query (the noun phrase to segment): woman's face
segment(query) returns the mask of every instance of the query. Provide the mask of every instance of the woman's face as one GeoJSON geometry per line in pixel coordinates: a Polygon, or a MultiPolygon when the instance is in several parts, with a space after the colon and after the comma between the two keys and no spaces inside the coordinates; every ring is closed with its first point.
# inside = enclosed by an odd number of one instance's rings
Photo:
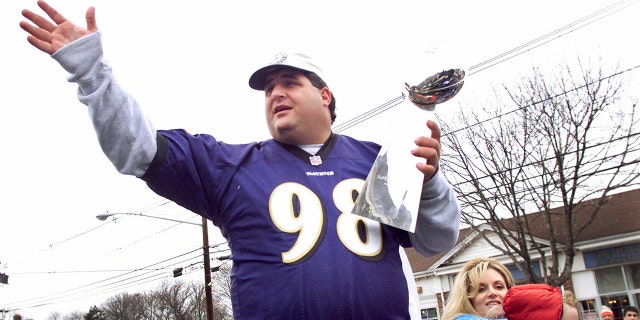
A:
{"type": "Polygon", "coordinates": [[[497,270],[490,268],[485,271],[480,281],[477,294],[471,301],[473,308],[481,315],[486,315],[490,309],[497,307],[501,307],[503,299],[508,289],[504,277],[497,270]]]}

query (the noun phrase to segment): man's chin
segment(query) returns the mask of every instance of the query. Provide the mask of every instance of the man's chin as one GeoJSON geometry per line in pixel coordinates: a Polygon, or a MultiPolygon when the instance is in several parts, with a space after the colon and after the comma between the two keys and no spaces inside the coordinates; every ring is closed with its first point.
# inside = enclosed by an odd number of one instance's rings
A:
{"type": "Polygon", "coordinates": [[[276,140],[283,143],[291,144],[295,144],[294,142],[299,138],[298,136],[293,129],[294,128],[288,127],[281,127],[283,126],[271,130],[271,134],[275,140],[276,140]]]}

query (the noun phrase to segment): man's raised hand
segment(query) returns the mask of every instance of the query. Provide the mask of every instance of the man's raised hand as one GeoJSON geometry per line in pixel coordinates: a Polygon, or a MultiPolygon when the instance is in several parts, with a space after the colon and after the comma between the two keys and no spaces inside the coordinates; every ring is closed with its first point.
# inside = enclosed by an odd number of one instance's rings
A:
{"type": "Polygon", "coordinates": [[[21,21],[19,26],[28,33],[27,40],[35,47],[42,51],[51,55],[64,46],[84,36],[98,31],[95,15],[95,7],[89,7],[86,13],[86,29],[74,24],[63,16],[56,10],[43,0],[37,2],[39,7],[47,14],[51,21],[29,10],[24,9],[21,14],[32,23],[21,21]]]}

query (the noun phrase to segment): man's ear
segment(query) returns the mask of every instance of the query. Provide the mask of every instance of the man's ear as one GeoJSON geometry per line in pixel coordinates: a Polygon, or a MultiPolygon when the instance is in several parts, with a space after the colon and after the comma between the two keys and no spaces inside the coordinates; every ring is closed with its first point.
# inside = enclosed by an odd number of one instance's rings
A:
{"type": "Polygon", "coordinates": [[[321,89],[321,93],[323,105],[324,107],[328,107],[330,103],[332,98],[332,94],[330,90],[326,87],[325,87],[321,89]]]}

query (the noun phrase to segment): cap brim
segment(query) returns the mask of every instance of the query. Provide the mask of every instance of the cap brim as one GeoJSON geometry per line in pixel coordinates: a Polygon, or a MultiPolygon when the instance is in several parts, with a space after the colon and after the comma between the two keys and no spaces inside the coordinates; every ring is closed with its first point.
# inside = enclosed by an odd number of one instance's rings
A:
{"type": "Polygon", "coordinates": [[[268,75],[278,70],[285,69],[290,69],[298,71],[303,73],[308,72],[312,72],[307,70],[292,66],[283,64],[279,64],[277,65],[270,65],[257,70],[251,76],[249,80],[249,86],[253,89],[261,91],[264,91],[265,85],[268,75]]]}
{"type": "Polygon", "coordinates": [[[270,65],[257,70],[251,76],[249,80],[249,86],[253,89],[262,91],[264,90],[265,82],[267,75],[273,71],[274,66],[270,65]]]}

